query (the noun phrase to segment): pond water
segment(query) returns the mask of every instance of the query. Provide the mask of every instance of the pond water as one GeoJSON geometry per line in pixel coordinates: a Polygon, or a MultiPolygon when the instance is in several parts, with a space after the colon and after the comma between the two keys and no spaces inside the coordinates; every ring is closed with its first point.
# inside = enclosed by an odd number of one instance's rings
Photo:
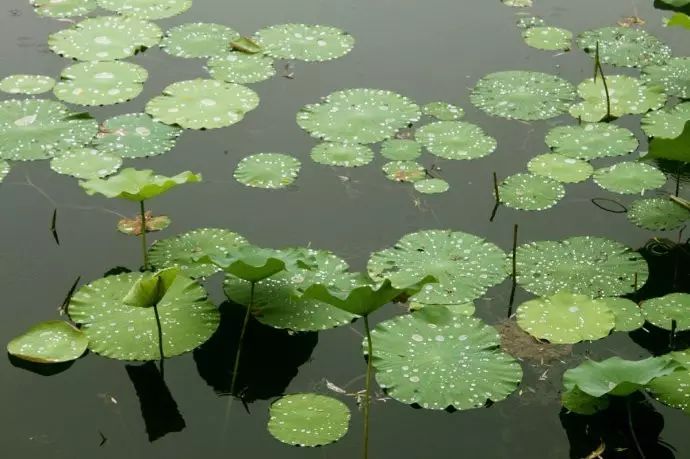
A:
{"type": "MultiPolygon", "coordinates": [[[[479,235],[510,251],[514,224],[519,224],[519,240],[558,240],[578,235],[604,236],[638,249],[656,234],[675,240],[677,233],[654,233],[636,228],[621,214],[606,212],[591,204],[592,197],[615,199],[627,205],[636,198],[608,193],[590,181],[567,186],[567,195],[557,206],[542,212],[527,212],[501,207],[492,223],[489,219],[493,205],[492,172],[503,178],[523,170],[529,158],[547,151],[543,135],[555,125],[573,123],[569,116],[529,123],[492,117],[470,104],[469,91],[485,74],[505,70],[531,70],[557,74],[576,84],[592,74],[592,58],[577,49],[567,53],[544,52],[525,45],[515,24],[519,10],[494,1],[444,0],[314,0],[229,2],[222,0],[196,0],[188,13],[158,22],[164,29],[192,21],[224,23],[247,35],[267,25],[293,22],[339,26],[357,39],[351,54],[327,63],[294,63],[294,78],[277,77],[251,86],[261,96],[261,105],[237,124],[225,129],[184,132],[173,151],[161,156],[125,162],[133,167],[150,168],[168,176],[187,169],[203,174],[204,183],[182,187],[148,203],[152,211],[172,217],[171,228],[149,236],[154,240],[201,227],[228,228],[265,247],[308,246],[331,250],[348,261],[354,270],[364,270],[370,253],[393,245],[402,235],[423,229],[451,229],[479,235]],[[465,109],[465,120],[479,125],[499,142],[495,154],[473,161],[443,161],[426,154],[422,161],[428,169],[435,163],[451,186],[448,192],[428,197],[384,178],[380,156],[368,167],[341,169],[315,164],[308,156],[316,141],[298,127],[294,117],[301,107],[337,90],[360,87],[381,88],[404,94],[421,104],[442,99],[465,109]],[[257,152],[286,152],[302,160],[302,170],[296,184],[282,191],[250,189],[233,180],[233,170],[241,158],[257,152]]],[[[353,411],[350,433],[335,445],[314,449],[288,447],[271,438],[266,428],[270,403],[284,392],[327,392],[326,380],[354,391],[362,388],[366,364],[360,353],[362,325],[358,323],[299,338],[257,327],[250,328],[247,347],[252,375],[259,400],[231,405],[209,385],[226,371],[217,361],[232,359],[234,348],[217,355],[197,351],[165,362],[165,381],[186,427],[149,442],[137,393],[124,363],[90,354],[56,375],[41,375],[16,367],[8,358],[0,362],[0,403],[3,413],[0,445],[6,458],[179,458],[188,457],[353,458],[360,454],[362,417],[353,398],[343,398],[353,411]]],[[[120,214],[133,215],[137,209],[130,203],[86,195],[74,179],[52,172],[47,161],[16,163],[0,187],[0,275],[4,301],[0,337],[5,343],[34,323],[57,317],[57,309],[77,276],[84,285],[116,267],[139,268],[141,255],[137,241],[114,231],[120,214]],[[49,228],[55,207],[60,245],[56,244],[49,228]]],[[[488,408],[451,413],[416,409],[392,400],[372,403],[370,458],[422,458],[583,457],[598,446],[597,433],[584,438],[581,424],[561,421],[559,396],[562,372],[589,355],[600,359],[614,355],[635,360],[650,354],[626,334],[618,333],[595,343],[577,345],[566,363],[548,367],[524,365],[525,377],[518,393],[488,408]]],[[[0,60],[4,74],[21,73],[57,76],[69,62],[47,49],[47,36],[69,24],[36,16],[26,0],[5,0],[0,9],[0,60]]],[[[644,0],[536,0],[530,13],[575,32],[614,24],[623,17],[637,15],[646,21],[645,29],[665,41],[677,56],[690,53],[688,31],[662,27],[663,13],[644,0]]],[[[146,103],[172,82],[206,76],[202,60],[174,58],[154,47],[131,59],[151,73],[141,96],[125,104],[88,110],[99,120],[123,113],[142,112],[146,103]]],[[[654,402],[654,409],[663,416],[663,422],[647,413],[639,417],[682,457],[690,457],[687,416],[654,402]]],[[[506,316],[511,285],[508,279],[477,301],[478,316],[494,324],[506,316]]],[[[242,315],[229,312],[222,320],[229,342],[235,342],[242,315]]],[[[205,282],[214,303],[225,302],[218,275],[205,282]]],[[[150,423],[179,423],[180,419],[167,412],[146,412],[150,423]]],[[[644,143],[638,117],[626,116],[615,123],[633,130],[644,143]]],[[[654,436],[642,440],[650,458],[662,457],[654,436]]],[[[393,305],[372,318],[375,323],[401,311],[393,305]]],[[[604,457],[637,457],[633,451],[610,452],[604,457]]],[[[515,305],[533,296],[518,288],[515,305]]],[[[598,159],[599,167],[614,162],[598,159]]]]}

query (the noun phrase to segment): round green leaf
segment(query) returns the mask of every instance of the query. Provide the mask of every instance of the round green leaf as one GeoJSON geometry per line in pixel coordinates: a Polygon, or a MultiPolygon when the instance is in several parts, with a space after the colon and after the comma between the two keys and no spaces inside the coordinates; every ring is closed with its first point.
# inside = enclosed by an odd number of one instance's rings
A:
{"type": "Polygon", "coordinates": [[[93,144],[96,149],[106,154],[126,158],[138,158],[163,154],[172,149],[175,145],[177,137],[181,134],[182,129],[154,121],[149,115],[141,113],[116,116],[104,121],[93,144]]]}
{"type": "Polygon", "coordinates": [[[308,447],[323,446],[337,441],[348,432],[350,417],[350,411],[345,404],[336,399],[322,395],[302,393],[284,396],[273,403],[270,408],[270,418],[268,424],[268,429],[272,436],[278,440],[289,445],[308,447]]]}
{"type": "Polygon", "coordinates": [[[669,356],[683,365],[687,369],[680,371],[675,371],[672,373],[664,376],[660,376],[650,381],[647,387],[655,399],[671,407],[683,410],[686,414],[690,414],[690,350],[686,350],[669,354],[669,356]]]}
{"type": "Polygon", "coordinates": [[[263,47],[266,54],[277,59],[297,59],[307,61],[327,61],[341,57],[350,52],[354,45],[354,38],[349,34],[339,29],[327,26],[299,24],[284,24],[267,27],[256,32],[256,42],[263,47]]]}
{"type": "Polygon", "coordinates": [[[404,139],[387,139],[382,143],[380,152],[383,157],[392,160],[404,161],[417,159],[421,153],[421,145],[414,140],[404,139]]]}
{"type": "Polygon", "coordinates": [[[57,54],[69,58],[86,61],[107,61],[121,59],[132,56],[137,53],[158,44],[161,39],[162,31],[156,24],[136,18],[116,16],[103,16],[86,19],[70,28],[61,30],[49,36],[48,42],[50,49],[57,54]]]}
{"type": "Polygon", "coordinates": [[[432,102],[425,105],[422,109],[424,114],[435,118],[442,121],[452,121],[460,119],[464,116],[464,110],[461,108],[446,102],[432,102]]]}
{"type": "Polygon", "coordinates": [[[139,170],[132,168],[126,168],[116,175],[103,179],[96,178],[86,181],[78,182],[89,196],[98,193],[110,198],[119,198],[139,202],[152,198],[164,193],[170,189],[182,184],[199,182],[202,178],[200,174],[196,174],[186,171],[171,177],[160,175],[154,175],[153,169],[139,170]]]}
{"type": "Polygon", "coordinates": [[[644,194],[645,191],[662,187],[666,182],[666,177],[664,173],[655,167],[644,163],[636,162],[622,162],[606,168],[598,169],[594,174],[593,179],[600,187],[613,192],[623,194],[644,194]]]}
{"type": "Polygon", "coordinates": [[[228,82],[243,84],[260,82],[271,78],[276,72],[272,58],[259,54],[249,54],[235,51],[211,57],[207,64],[208,70],[212,78],[228,82]]]}
{"type": "Polygon", "coordinates": [[[34,75],[16,74],[3,78],[0,82],[0,90],[7,93],[14,94],[21,94],[34,95],[44,93],[49,91],[55,86],[55,80],[50,77],[42,75],[34,75]]]}
{"type": "Polygon", "coordinates": [[[628,332],[641,328],[645,321],[640,308],[636,303],[628,299],[622,298],[612,298],[608,297],[602,299],[606,305],[613,313],[615,317],[615,325],[614,329],[617,331],[628,332]]]}
{"type": "Polygon", "coordinates": [[[409,182],[413,183],[422,180],[427,176],[425,168],[420,164],[414,161],[392,161],[383,165],[382,169],[388,179],[392,181],[401,182],[409,182]]]}
{"type": "Polygon", "coordinates": [[[518,173],[506,178],[499,186],[499,194],[501,203],[509,207],[516,209],[534,211],[541,211],[552,207],[558,203],[565,195],[565,190],[562,184],[559,182],[543,176],[526,173],[518,173]]]}
{"type": "Polygon", "coordinates": [[[599,45],[600,62],[619,66],[632,67],[641,67],[652,64],[662,64],[671,57],[671,51],[669,47],[643,29],[631,27],[605,27],[584,32],[577,37],[577,45],[594,58],[597,41],[599,45]]]}
{"type": "Polygon", "coordinates": [[[235,179],[239,182],[247,186],[260,188],[273,189],[283,188],[293,183],[297,177],[301,166],[300,161],[291,156],[279,153],[259,153],[243,158],[238,164],[234,174],[235,179]]]}
{"type": "Polygon", "coordinates": [[[189,9],[192,5],[192,0],[97,0],[100,7],[104,9],[116,12],[123,15],[137,17],[143,19],[149,19],[154,20],[172,17],[181,14],[189,9]]]}
{"type": "Polygon", "coordinates": [[[31,5],[33,6],[34,10],[39,16],[55,18],[59,19],[78,16],[84,16],[97,8],[96,0],[30,0],[31,5]]]}
{"type": "Polygon", "coordinates": [[[631,206],[627,215],[629,220],[634,224],[642,228],[655,231],[658,230],[673,230],[679,228],[685,222],[690,219],[690,211],[682,206],[666,198],[637,199],[631,206]]]}
{"type": "Polygon", "coordinates": [[[7,352],[11,355],[27,361],[42,363],[57,363],[70,361],[78,359],[86,351],[88,344],[88,337],[78,329],[66,322],[57,320],[43,322],[33,326],[25,333],[11,340],[7,346],[7,352]]]}
{"type": "Polygon", "coordinates": [[[449,188],[449,184],[445,180],[434,178],[426,179],[415,182],[414,185],[415,190],[421,193],[428,194],[435,194],[442,193],[446,192],[449,188]]]}
{"type": "Polygon", "coordinates": [[[557,76],[538,72],[520,71],[505,71],[490,74],[482,78],[476,85],[471,94],[471,102],[491,115],[503,117],[510,119],[531,120],[540,120],[552,118],[565,112],[575,98],[575,89],[570,83],[557,76]]]}
{"type": "Polygon", "coordinates": [[[3,160],[0,160],[0,181],[1,183],[10,171],[10,166],[8,162],[3,160]]]}
{"type": "Polygon", "coordinates": [[[118,171],[122,164],[122,159],[115,156],[111,156],[90,148],[76,148],[63,153],[59,156],[52,158],[50,165],[51,169],[58,173],[72,176],[81,179],[88,179],[108,176],[118,171]]]}
{"type": "Polygon", "coordinates": [[[356,167],[365,165],[370,163],[374,157],[373,151],[367,145],[351,144],[346,144],[334,142],[324,142],[315,146],[311,152],[311,158],[317,163],[334,166],[349,167],[356,167]]]}
{"type": "Polygon", "coordinates": [[[690,294],[684,293],[673,293],[660,297],[647,300],[642,303],[642,311],[647,321],[660,328],[668,330],[672,330],[672,323],[675,319],[677,326],[676,331],[683,331],[690,330],[690,294]]]}
{"type": "Polygon", "coordinates": [[[207,79],[196,79],[174,83],[164,89],[163,94],[150,100],[146,106],[146,112],[151,115],[154,119],[170,125],[178,125],[184,128],[193,129],[208,129],[225,127],[241,121],[246,113],[256,108],[259,103],[259,97],[255,92],[244,86],[207,79]]]}
{"type": "Polygon", "coordinates": [[[568,411],[583,415],[592,415],[604,410],[610,406],[610,400],[606,397],[600,397],[602,398],[593,397],[583,392],[576,387],[571,390],[564,391],[561,395],[561,400],[563,405],[568,411]]]}
{"type": "Polygon", "coordinates": [[[642,79],[647,86],[662,86],[667,95],[678,97],[684,99],[690,99],[690,57],[675,57],[670,59],[663,65],[651,65],[643,68],[642,79]]]}
{"type": "Polygon", "coordinates": [[[649,137],[656,137],[672,139],[681,136],[684,130],[685,125],[690,119],[690,102],[686,102],[676,105],[670,109],[658,110],[647,113],[642,119],[642,128],[649,137]]]}
{"type": "Polygon", "coordinates": [[[234,30],[226,26],[212,23],[188,23],[173,28],[167,31],[160,45],[163,50],[171,55],[184,58],[193,58],[210,57],[224,54],[230,51],[230,42],[240,37],[240,34],[234,30]]]}
{"type": "Polygon", "coordinates": [[[58,99],[74,104],[90,106],[103,105],[110,105],[124,102],[134,99],[143,91],[143,84],[148,78],[148,72],[141,66],[127,62],[113,61],[111,62],[88,62],[76,64],[65,69],[61,75],[61,79],[54,88],[54,93],[58,99]]]}
{"type": "Polygon", "coordinates": [[[530,16],[522,16],[518,18],[516,23],[518,28],[523,29],[528,29],[532,27],[537,27],[546,26],[545,22],[542,18],[538,17],[530,16]]]}
{"type": "Polygon", "coordinates": [[[573,35],[570,31],[558,27],[540,26],[534,26],[526,29],[523,33],[523,37],[527,45],[537,49],[553,51],[566,51],[570,49],[573,35]]]}
{"type": "Polygon", "coordinates": [[[480,158],[489,155],[496,149],[497,143],[495,139],[487,134],[479,127],[473,124],[459,121],[438,121],[422,127],[417,131],[416,136],[417,141],[433,154],[442,158],[459,160],[480,158]]]}
{"type": "Polygon", "coordinates": [[[607,239],[588,236],[570,238],[563,241],[546,241],[532,242],[518,247],[516,259],[517,271],[517,283],[526,290],[536,295],[547,296],[564,291],[596,297],[622,295],[636,291],[635,280],[638,288],[644,285],[648,276],[648,265],[642,256],[621,244],[607,239]]]}
{"type": "Polygon", "coordinates": [[[534,174],[552,179],[564,183],[575,183],[583,181],[590,177],[593,171],[593,167],[585,161],[568,157],[561,154],[542,154],[531,159],[527,166],[528,170],[534,174]]]}
{"type": "Polygon", "coordinates": [[[546,135],[545,142],[554,152],[573,158],[588,160],[605,157],[625,155],[634,151],[638,147],[638,142],[633,133],[628,129],[611,124],[603,123],[586,123],[581,125],[558,126],[550,130],[546,135]]]}
{"type": "Polygon", "coordinates": [[[533,0],[501,0],[503,4],[513,7],[531,7],[533,4],[533,0]]]}

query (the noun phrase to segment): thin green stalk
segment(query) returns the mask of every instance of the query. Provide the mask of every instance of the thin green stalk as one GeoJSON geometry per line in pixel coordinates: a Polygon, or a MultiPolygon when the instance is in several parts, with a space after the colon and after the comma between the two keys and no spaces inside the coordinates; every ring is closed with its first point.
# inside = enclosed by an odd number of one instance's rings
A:
{"type": "Polygon", "coordinates": [[[235,390],[241,357],[244,339],[246,331],[248,325],[252,310],[254,297],[255,287],[255,282],[251,283],[250,299],[245,316],[243,324],[241,331],[237,350],[234,363],[231,386],[231,397],[235,395],[235,390]]]}
{"type": "Polygon", "coordinates": [[[596,47],[595,58],[594,77],[594,81],[596,84],[597,73],[601,76],[605,92],[607,110],[606,119],[609,120],[611,119],[611,106],[610,95],[607,83],[605,76],[603,72],[603,68],[601,64],[599,52],[599,43],[597,40],[596,47]]]}
{"type": "Polygon", "coordinates": [[[146,233],[146,229],[145,208],[143,199],[140,203],[141,232],[142,251],[144,264],[143,265],[143,270],[148,270],[149,266],[148,257],[146,233]]]}
{"type": "Polygon", "coordinates": [[[164,357],[163,342],[163,334],[162,329],[159,312],[156,303],[153,307],[154,311],[158,334],[159,353],[160,357],[159,366],[161,377],[164,377],[164,361],[165,355],[164,357]]]}
{"type": "Polygon", "coordinates": [[[371,388],[371,381],[373,361],[373,348],[369,323],[367,314],[364,317],[364,323],[367,341],[367,366],[364,405],[364,431],[363,454],[363,459],[368,459],[369,428],[370,400],[371,396],[370,392],[371,388]]]}

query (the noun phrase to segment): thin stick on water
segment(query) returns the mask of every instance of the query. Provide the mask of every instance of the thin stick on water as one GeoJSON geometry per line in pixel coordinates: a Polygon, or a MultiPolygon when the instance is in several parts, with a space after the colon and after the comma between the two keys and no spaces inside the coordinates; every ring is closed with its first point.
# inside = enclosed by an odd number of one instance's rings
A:
{"type": "Polygon", "coordinates": [[[499,191],[498,180],[496,172],[493,172],[493,182],[495,199],[495,203],[491,213],[489,221],[493,222],[500,204],[500,196],[499,191]]]}
{"type": "Polygon", "coordinates": [[[148,254],[148,248],[146,234],[147,233],[146,228],[145,207],[143,199],[140,203],[140,210],[141,226],[142,224],[141,231],[142,252],[143,256],[143,268],[145,272],[149,269],[148,254]]]}
{"type": "Polygon", "coordinates": [[[365,388],[364,409],[364,428],[363,451],[363,458],[368,459],[369,428],[370,399],[372,364],[373,366],[373,349],[370,328],[367,314],[363,317],[367,341],[367,368],[365,388]]]}
{"type": "Polygon", "coordinates": [[[594,76],[594,82],[596,83],[598,73],[601,77],[605,92],[607,112],[606,113],[606,119],[609,120],[611,119],[611,104],[610,95],[607,83],[606,78],[603,72],[603,68],[601,64],[599,50],[599,43],[597,40],[596,45],[595,57],[594,76]]]}
{"type": "Polygon", "coordinates": [[[508,315],[509,319],[512,315],[512,312],[514,301],[517,283],[516,278],[517,271],[516,258],[516,254],[518,238],[518,224],[514,224],[513,233],[512,260],[512,275],[511,273],[512,281],[511,292],[510,296],[509,305],[508,315]]]}

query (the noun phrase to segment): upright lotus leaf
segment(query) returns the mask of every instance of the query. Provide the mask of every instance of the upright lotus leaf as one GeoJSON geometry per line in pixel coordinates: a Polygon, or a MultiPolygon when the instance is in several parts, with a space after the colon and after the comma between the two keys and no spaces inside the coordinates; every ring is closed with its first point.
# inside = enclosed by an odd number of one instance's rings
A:
{"type": "Polygon", "coordinates": [[[590,177],[593,171],[593,167],[588,162],[578,159],[567,157],[561,154],[542,154],[531,159],[526,167],[531,173],[549,178],[564,183],[575,183],[583,181],[590,177]]]}
{"type": "Polygon", "coordinates": [[[211,23],[188,23],[173,28],[167,31],[160,45],[163,50],[171,55],[184,58],[193,58],[210,57],[220,55],[230,51],[230,42],[235,39],[240,37],[239,33],[229,27],[223,25],[211,23]]]}
{"type": "Polygon", "coordinates": [[[681,134],[677,137],[668,139],[659,137],[651,139],[649,143],[649,157],[656,158],[687,162],[690,161],[690,120],[685,122],[685,126],[681,134]]]}
{"type": "Polygon", "coordinates": [[[421,145],[414,140],[406,139],[388,139],[381,143],[381,155],[385,158],[397,161],[408,161],[417,159],[421,154],[421,145]]]}
{"type": "Polygon", "coordinates": [[[50,77],[42,75],[37,75],[15,74],[3,78],[0,82],[0,90],[7,93],[14,94],[19,94],[34,95],[44,93],[49,91],[55,86],[55,80],[50,77]]]}
{"type": "Polygon", "coordinates": [[[223,256],[230,250],[248,243],[244,237],[236,233],[224,229],[208,228],[202,228],[166,239],[156,241],[149,250],[149,260],[152,266],[159,269],[167,267],[178,267],[184,275],[193,278],[199,278],[208,277],[222,269],[208,260],[223,256]]]}
{"type": "Polygon", "coordinates": [[[659,0],[662,2],[673,7],[682,8],[682,7],[690,5],[690,0],[659,0]]]}
{"type": "Polygon", "coordinates": [[[606,305],[613,313],[615,317],[615,331],[628,332],[636,330],[642,327],[645,321],[640,308],[636,303],[628,299],[622,298],[615,298],[607,297],[602,299],[606,305]]]}
{"type": "Polygon", "coordinates": [[[46,159],[65,151],[88,143],[98,133],[98,123],[87,114],[80,114],[71,112],[61,103],[49,100],[37,99],[13,100],[0,101],[0,158],[8,160],[29,160],[46,159]]]}
{"type": "Polygon", "coordinates": [[[40,16],[60,19],[79,16],[83,16],[91,12],[97,8],[96,0],[29,0],[35,12],[40,16]]]}
{"type": "Polygon", "coordinates": [[[174,83],[164,89],[163,94],[150,100],[146,106],[146,112],[156,120],[171,125],[178,125],[184,128],[193,129],[208,129],[226,127],[241,121],[246,113],[256,108],[259,103],[259,97],[255,92],[245,86],[206,79],[196,79],[174,83]]]}
{"type": "Polygon", "coordinates": [[[461,108],[449,103],[438,101],[440,102],[432,102],[427,104],[422,107],[422,110],[425,115],[431,116],[441,121],[454,121],[464,117],[464,110],[461,108]]]}
{"type": "Polygon", "coordinates": [[[589,236],[581,236],[567,239],[563,241],[543,241],[527,243],[518,247],[516,255],[517,283],[526,290],[536,295],[547,296],[564,291],[596,297],[624,295],[635,291],[643,286],[648,276],[648,266],[643,257],[638,253],[617,242],[602,238],[589,236]]]}
{"type": "Polygon", "coordinates": [[[346,434],[349,428],[350,412],[345,404],[334,398],[316,394],[303,393],[287,395],[275,401],[270,408],[270,418],[268,422],[268,429],[272,436],[283,443],[290,445],[306,447],[314,447],[321,446],[336,442],[346,434]]]}
{"type": "Polygon", "coordinates": [[[577,37],[577,45],[593,57],[596,51],[597,41],[599,45],[599,55],[602,63],[628,67],[641,67],[652,64],[664,64],[671,56],[671,49],[657,38],[640,28],[610,27],[605,27],[584,32],[577,37]]]}
{"type": "MultiPolygon", "coordinates": [[[[661,86],[647,86],[638,79],[625,75],[611,75],[606,77],[606,81],[609,92],[611,116],[618,117],[629,114],[642,114],[660,108],[665,104],[667,97],[661,86]]],[[[597,122],[603,120],[607,115],[607,106],[606,91],[602,78],[597,78],[596,82],[589,78],[578,85],[578,94],[584,100],[570,107],[570,114],[574,117],[589,122],[597,122]]]]}
{"type": "Polygon", "coordinates": [[[382,169],[388,179],[397,182],[408,182],[413,183],[425,179],[427,175],[426,169],[420,164],[415,161],[390,161],[382,166],[382,169]]]}
{"type": "Polygon", "coordinates": [[[647,190],[661,188],[667,181],[665,174],[654,166],[639,162],[622,162],[606,168],[599,169],[594,173],[593,180],[600,186],[605,189],[616,193],[627,194],[643,194],[647,190]]]}
{"type": "Polygon", "coordinates": [[[651,65],[643,68],[642,79],[647,86],[662,86],[667,95],[685,99],[690,99],[690,57],[675,57],[670,59],[663,65],[651,65]]]}
{"type": "Polygon", "coordinates": [[[124,158],[139,158],[164,154],[174,147],[177,139],[182,132],[181,128],[154,121],[151,116],[141,113],[136,113],[115,116],[103,122],[96,137],[92,143],[99,152],[124,158]]]}
{"type": "Polygon", "coordinates": [[[9,163],[3,160],[0,160],[0,181],[1,183],[10,171],[10,167],[9,163]]]}
{"type": "Polygon", "coordinates": [[[111,62],[84,62],[66,68],[61,74],[61,79],[54,88],[54,93],[56,97],[63,101],[79,105],[93,106],[100,105],[110,105],[124,102],[134,99],[143,91],[143,84],[148,78],[148,72],[141,66],[127,62],[113,61],[111,62]]]}
{"type": "Polygon", "coordinates": [[[442,410],[450,407],[460,410],[483,407],[490,401],[494,402],[502,400],[516,390],[522,378],[522,368],[515,359],[500,349],[500,338],[495,329],[483,323],[480,319],[460,314],[454,314],[444,308],[430,310],[426,308],[408,315],[402,316],[380,323],[372,332],[374,352],[373,359],[377,382],[392,398],[408,404],[417,404],[426,409],[442,410]]]}
{"type": "Polygon", "coordinates": [[[675,13],[667,22],[666,26],[679,26],[684,28],[690,30],[690,16],[686,14],[682,13],[675,13]]]}
{"type": "Polygon", "coordinates": [[[145,308],[150,308],[157,305],[162,300],[177,278],[180,273],[180,269],[176,267],[171,267],[160,270],[156,272],[144,272],[141,277],[135,281],[128,293],[124,296],[123,301],[125,305],[129,306],[145,308]]]}
{"type": "Polygon", "coordinates": [[[599,339],[608,336],[615,325],[615,315],[607,305],[605,300],[599,299],[592,299],[588,296],[563,291],[554,295],[527,301],[521,304],[517,310],[517,321],[520,327],[534,337],[558,344],[574,344],[582,341],[599,339]]]}
{"type": "Polygon", "coordinates": [[[311,157],[316,163],[327,165],[345,167],[359,167],[370,163],[374,159],[374,154],[370,147],[365,145],[330,142],[322,142],[314,147],[311,152],[311,157]]]}
{"type": "Polygon", "coordinates": [[[685,125],[690,119],[690,102],[683,102],[669,109],[658,110],[650,112],[644,115],[642,119],[642,128],[648,137],[659,137],[669,139],[673,139],[679,137],[683,132],[685,125]]]}
{"type": "Polygon", "coordinates": [[[419,107],[409,99],[390,91],[371,89],[349,89],[335,92],[323,99],[321,103],[305,105],[297,115],[297,123],[314,137],[328,141],[365,144],[374,143],[390,138],[400,129],[418,120],[421,116],[419,107]]]}
{"type": "Polygon", "coordinates": [[[409,300],[425,305],[448,305],[468,303],[482,296],[489,288],[502,282],[506,276],[503,268],[505,261],[505,253],[495,245],[477,236],[461,232],[455,232],[448,230],[428,230],[409,234],[400,239],[394,247],[372,254],[368,263],[368,272],[372,279],[379,282],[389,278],[394,287],[405,286],[422,277],[432,275],[439,283],[426,285],[421,291],[409,300]]]}
{"type": "Polygon", "coordinates": [[[263,47],[266,54],[277,59],[297,59],[309,62],[332,60],[343,56],[350,52],[354,45],[354,38],[349,34],[337,28],[328,26],[299,24],[285,24],[271,26],[257,31],[255,37],[256,42],[263,47]]]}
{"type": "Polygon", "coordinates": [[[537,49],[552,51],[566,51],[570,49],[573,36],[569,30],[556,27],[546,26],[534,26],[526,29],[522,35],[527,45],[537,49]]]}
{"type": "Polygon", "coordinates": [[[257,54],[262,53],[263,55],[264,48],[251,38],[247,37],[240,37],[233,40],[229,43],[231,50],[246,54],[257,54]]]}
{"type": "Polygon", "coordinates": [[[684,293],[671,293],[661,297],[647,300],[642,303],[642,311],[646,320],[654,325],[663,329],[669,330],[673,330],[673,323],[675,320],[677,331],[683,331],[690,330],[690,294],[684,293]]]}
{"type": "Polygon", "coordinates": [[[674,408],[680,409],[690,415],[690,351],[687,349],[682,351],[670,353],[668,356],[685,367],[685,370],[677,371],[667,375],[656,377],[648,383],[647,389],[655,399],[665,404],[674,408]]]}
{"type": "Polygon", "coordinates": [[[541,211],[552,207],[558,203],[565,195],[565,189],[561,183],[548,177],[526,173],[517,173],[503,180],[499,186],[499,190],[500,202],[509,207],[516,209],[532,211],[541,211]]]}
{"type": "Polygon", "coordinates": [[[627,214],[628,219],[634,224],[642,228],[654,231],[661,230],[668,231],[676,229],[682,226],[686,221],[690,220],[690,210],[666,198],[649,198],[636,200],[631,206],[627,214]]]}
{"type": "Polygon", "coordinates": [[[473,159],[487,156],[496,149],[497,143],[495,139],[484,132],[480,127],[473,124],[459,121],[438,121],[422,127],[417,131],[416,136],[417,141],[433,154],[445,159],[473,159]]]}
{"type": "Polygon", "coordinates": [[[295,158],[289,155],[278,153],[258,153],[244,158],[239,162],[235,171],[234,176],[237,181],[247,186],[268,189],[276,189],[283,188],[293,183],[297,177],[302,164],[295,158]]]}
{"type": "Polygon", "coordinates": [[[233,83],[246,84],[260,82],[271,78],[276,72],[272,58],[259,54],[249,54],[236,51],[218,55],[209,59],[207,66],[210,75],[215,79],[233,83]]]}
{"type": "Polygon", "coordinates": [[[421,193],[426,194],[435,194],[447,192],[449,188],[449,184],[445,180],[436,178],[429,178],[431,179],[426,179],[415,182],[414,185],[415,190],[421,193]]]}
{"type": "Polygon", "coordinates": [[[59,31],[49,36],[48,45],[52,51],[64,57],[85,61],[108,61],[126,58],[158,44],[162,36],[162,31],[156,24],[136,18],[119,16],[103,16],[86,19],[70,28],[59,31]]]}
{"type": "Polygon", "coordinates": [[[570,83],[557,76],[539,72],[519,71],[505,71],[490,74],[484,77],[477,83],[470,96],[473,104],[491,115],[527,121],[549,119],[564,113],[575,99],[575,89],[570,83]]]}
{"type": "Polygon", "coordinates": [[[33,362],[42,363],[55,363],[66,362],[78,359],[86,350],[88,346],[88,337],[81,331],[65,321],[54,320],[39,323],[33,326],[23,334],[11,340],[7,345],[7,352],[14,357],[33,362]]]}
{"type": "Polygon", "coordinates": [[[104,177],[113,174],[119,170],[122,164],[122,159],[118,157],[105,154],[91,148],[76,148],[67,151],[52,159],[50,165],[51,169],[58,173],[72,176],[81,179],[90,179],[104,177]]]}
{"type": "Polygon", "coordinates": [[[571,390],[561,392],[561,401],[563,405],[568,411],[582,415],[593,415],[600,411],[607,409],[610,405],[610,400],[606,397],[597,398],[587,394],[575,387],[571,390]]]}
{"type": "Polygon", "coordinates": [[[606,123],[586,123],[581,125],[558,126],[550,130],[546,135],[545,142],[554,152],[568,157],[586,160],[590,160],[598,158],[623,155],[633,152],[638,146],[638,142],[633,133],[629,129],[606,123]]]}
{"type": "Polygon", "coordinates": [[[103,179],[96,179],[80,182],[80,186],[90,195],[99,193],[109,198],[120,198],[140,202],[157,196],[176,186],[187,183],[193,183],[201,181],[201,175],[186,171],[171,177],[154,174],[152,169],[140,170],[132,168],[126,168],[116,175],[103,179]]]}
{"type": "MultiPolygon", "coordinates": [[[[151,274],[135,273],[126,273],[99,279],[79,289],[72,297],[68,307],[70,318],[79,325],[89,339],[89,349],[106,357],[122,360],[156,360],[160,358],[157,318],[153,308],[127,304],[123,301],[138,281],[151,274]]],[[[158,313],[163,340],[162,345],[164,357],[172,357],[193,350],[207,340],[215,331],[219,324],[220,316],[217,307],[207,300],[207,295],[204,289],[191,279],[178,275],[169,286],[156,306],[158,313]]]]}
{"type": "Polygon", "coordinates": [[[100,7],[104,9],[116,12],[125,16],[132,16],[144,19],[157,20],[172,17],[181,14],[189,9],[192,5],[192,0],[97,0],[100,7]]]}
{"type": "Polygon", "coordinates": [[[312,264],[311,255],[300,249],[283,249],[279,250],[264,248],[248,244],[243,244],[227,249],[223,255],[210,254],[200,259],[211,261],[220,267],[227,273],[246,281],[255,283],[268,278],[284,270],[292,270],[298,268],[310,268],[312,264]]]}

